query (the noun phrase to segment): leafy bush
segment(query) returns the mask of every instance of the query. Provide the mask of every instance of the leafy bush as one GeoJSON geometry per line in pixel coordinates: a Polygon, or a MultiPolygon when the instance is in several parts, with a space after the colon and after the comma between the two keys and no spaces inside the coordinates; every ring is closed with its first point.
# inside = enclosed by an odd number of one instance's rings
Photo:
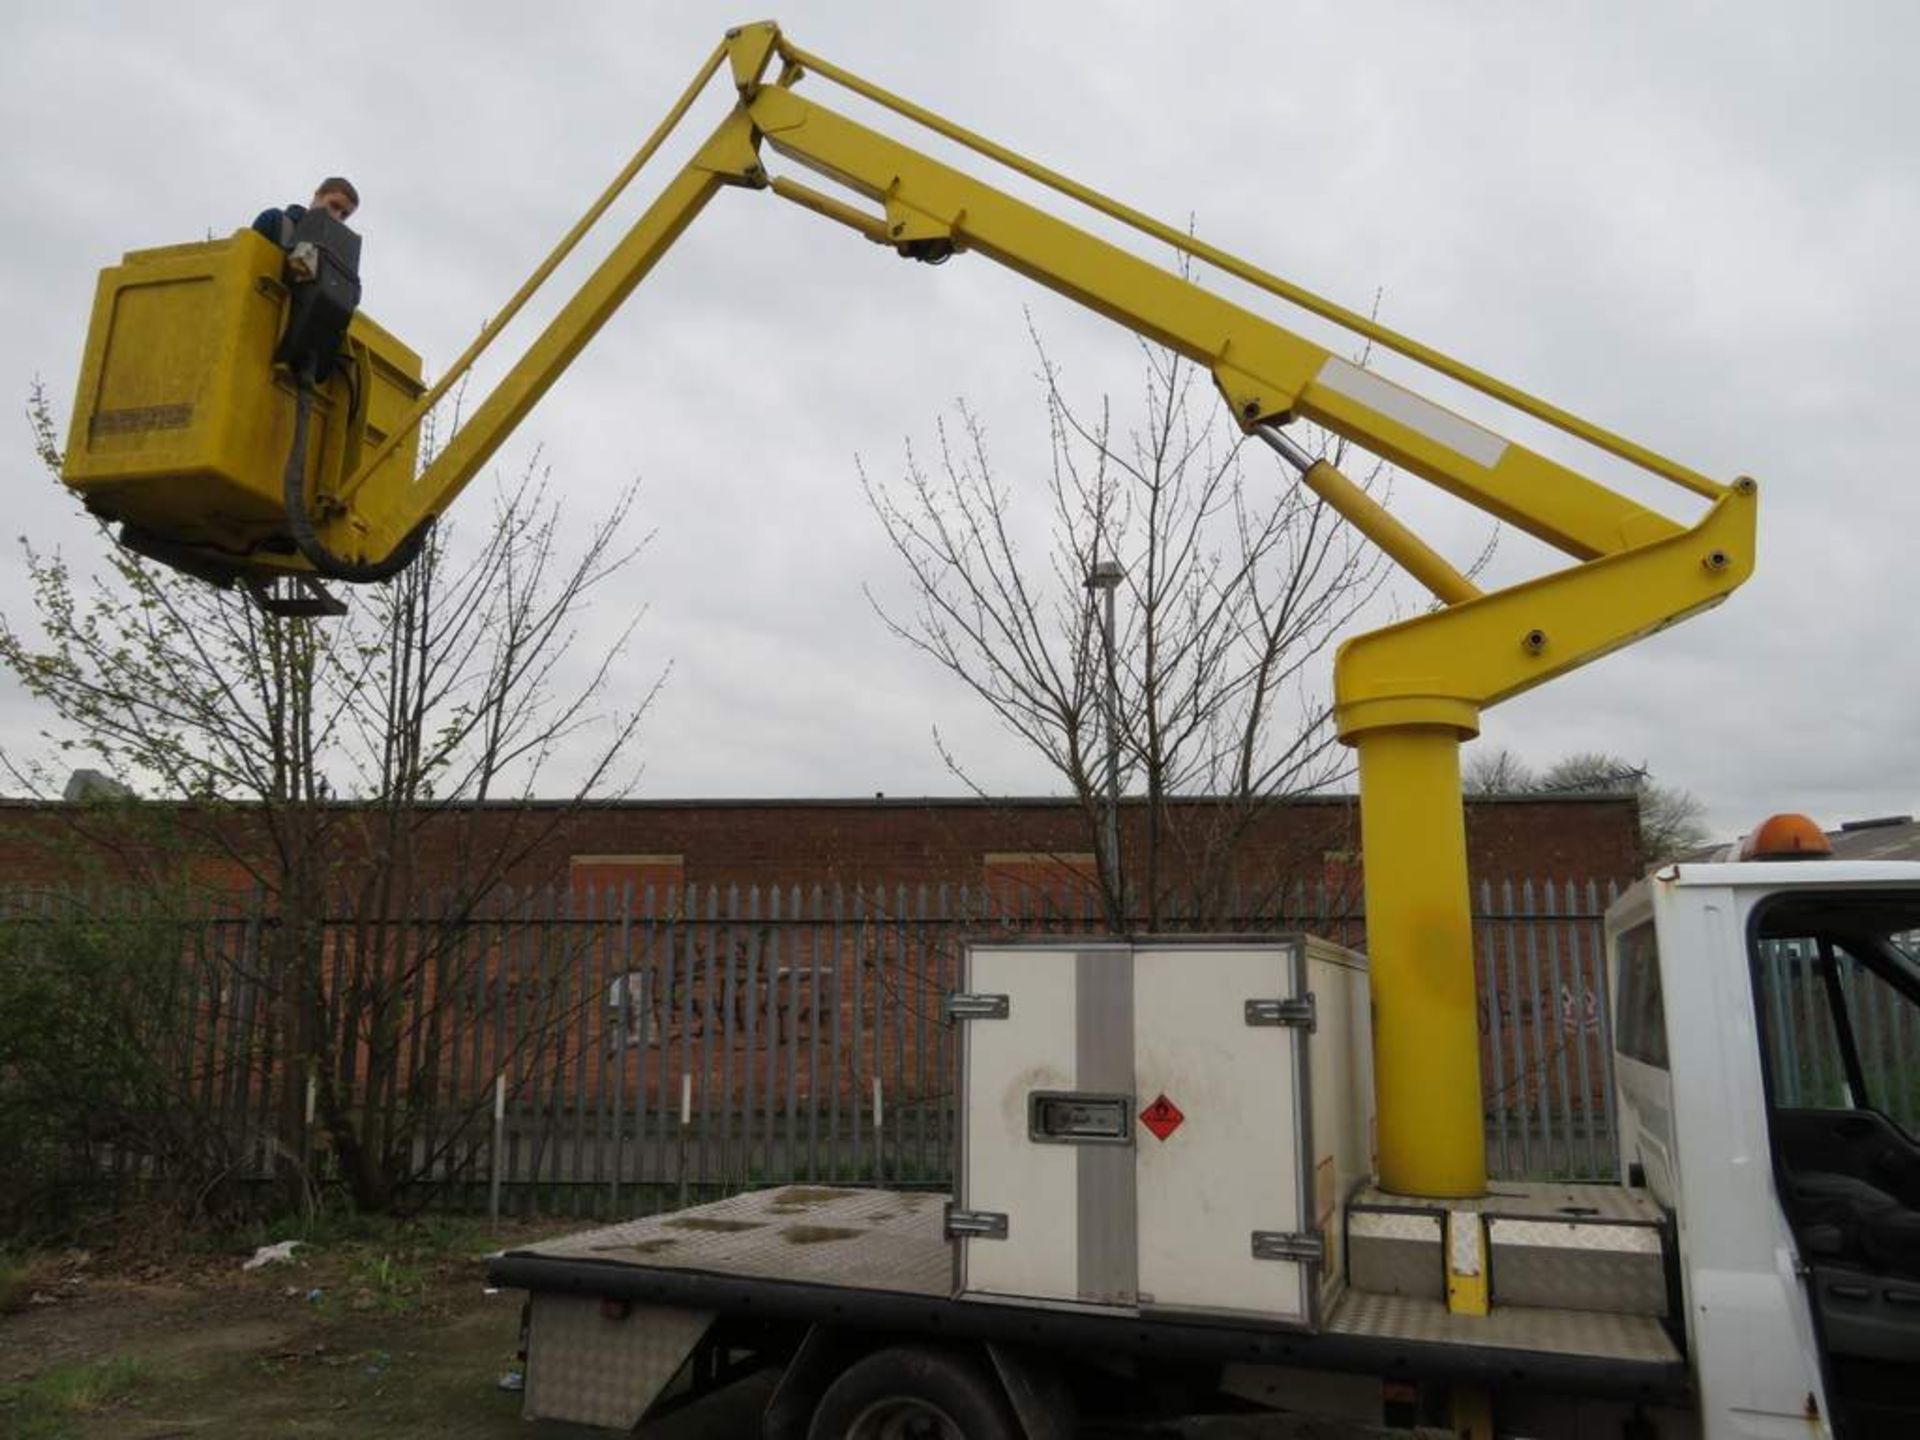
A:
{"type": "Polygon", "coordinates": [[[203,996],[220,978],[211,962],[184,952],[181,930],[164,913],[103,913],[71,898],[0,914],[0,1152],[11,1159],[0,1171],[0,1231],[51,1233],[72,1230],[95,1199],[115,1183],[147,1186],[164,1206],[197,1213],[217,1212],[234,1201],[235,1139],[212,1121],[216,1096],[233,1093],[237,1082],[226,1056],[195,1055],[195,1018],[203,996]]]}
{"type": "Polygon", "coordinates": [[[0,1253],[0,1317],[26,1308],[33,1290],[35,1271],[31,1263],[0,1253]]]}

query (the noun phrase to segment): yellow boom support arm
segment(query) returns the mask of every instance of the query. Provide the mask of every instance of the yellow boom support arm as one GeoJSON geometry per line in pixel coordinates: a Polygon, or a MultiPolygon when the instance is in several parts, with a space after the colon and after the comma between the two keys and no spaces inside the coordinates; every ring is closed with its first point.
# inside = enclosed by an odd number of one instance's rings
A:
{"type": "MultiPolygon", "coordinates": [[[[533,405],[722,187],[770,190],[902,254],[931,261],[970,251],[999,262],[1208,368],[1237,420],[1290,458],[1306,483],[1434,593],[1440,609],[1345,643],[1335,669],[1338,732],[1358,750],[1369,945],[1373,970],[1381,1182],[1392,1191],[1438,1197],[1478,1194],[1486,1185],[1479,1057],[1458,749],[1486,707],[1719,601],[1748,577],[1753,562],[1756,500],[1751,480],[1722,485],[1028,162],[790,45],[771,22],[731,30],[645,147],[469,351],[351,476],[341,477],[314,523],[335,553],[380,557],[453,501],[533,405]],[[1703,518],[1687,527],[1395,384],[1168,270],[795,93],[812,72],[1189,254],[1711,502],[1703,518]],[[414,477],[406,442],[418,423],[628,182],[723,64],[739,92],[736,105],[432,463],[414,477]],[[1331,465],[1298,454],[1275,427],[1305,417],[1560,550],[1572,565],[1486,595],[1331,465]],[[766,173],[763,147],[842,187],[849,199],[766,173]]],[[[262,554],[261,567],[297,570],[301,563],[262,554]]]]}

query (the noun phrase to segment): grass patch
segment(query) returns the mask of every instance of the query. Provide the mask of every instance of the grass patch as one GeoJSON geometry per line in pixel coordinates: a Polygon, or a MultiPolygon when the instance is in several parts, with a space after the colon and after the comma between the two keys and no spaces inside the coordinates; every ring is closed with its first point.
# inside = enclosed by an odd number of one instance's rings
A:
{"type": "Polygon", "coordinates": [[[261,1246],[294,1239],[302,1244],[296,1255],[306,1258],[321,1252],[348,1253],[359,1248],[372,1248],[418,1258],[470,1259],[480,1257],[496,1247],[492,1240],[496,1229],[483,1218],[434,1214],[406,1217],[364,1214],[345,1207],[329,1207],[307,1214],[290,1215],[222,1231],[209,1231],[191,1238],[191,1247],[210,1252],[245,1254],[261,1246]]]}
{"type": "Polygon", "coordinates": [[[311,1211],[290,1213],[254,1220],[235,1227],[207,1229],[187,1236],[186,1246],[224,1252],[253,1249],[287,1240],[297,1240],[305,1246],[323,1247],[376,1239],[392,1231],[398,1222],[384,1216],[364,1214],[347,1205],[328,1204],[311,1211]]]}
{"type": "Polygon", "coordinates": [[[372,1309],[392,1313],[406,1313],[420,1307],[427,1290],[427,1274],[423,1268],[387,1254],[360,1258],[352,1267],[349,1283],[352,1295],[351,1308],[362,1310],[372,1309]]]}
{"type": "Polygon", "coordinates": [[[410,1221],[412,1233],[421,1251],[452,1259],[478,1259],[499,1247],[494,1227],[484,1219],[429,1215],[410,1221]]]}
{"type": "Polygon", "coordinates": [[[148,1362],[122,1355],[94,1362],[55,1366],[24,1382],[0,1388],[0,1429],[19,1440],[59,1440],[71,1433],[74,1420],[117,1406],[154,1377],[148,1362]]]}

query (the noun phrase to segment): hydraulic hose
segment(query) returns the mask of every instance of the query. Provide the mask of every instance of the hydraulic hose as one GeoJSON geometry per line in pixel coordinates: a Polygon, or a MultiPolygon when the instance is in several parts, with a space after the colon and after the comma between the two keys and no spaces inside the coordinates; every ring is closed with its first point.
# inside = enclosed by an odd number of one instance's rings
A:
{"type": "Polygon", "coordinates": [[[351,562],[332,553],[318,535],[306,510],[305,471],[314,385],[310,364],[298,371],[294,432],[283,477],[283,502],[289,530],[298,549],[323,577],[350,583],[374,583],[387,581],[402,572],[417,556],[434,521],[431,515],[420,522],[385,559],[375,562],[351,562]]]}

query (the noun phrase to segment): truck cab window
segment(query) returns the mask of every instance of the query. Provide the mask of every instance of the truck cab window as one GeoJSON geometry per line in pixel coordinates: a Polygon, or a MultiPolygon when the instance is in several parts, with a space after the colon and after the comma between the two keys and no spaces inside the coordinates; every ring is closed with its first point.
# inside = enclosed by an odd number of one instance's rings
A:
{"type": "Polygon", "coordinates": [[[1897,928],[1911,918],[1884,904],[1848,911],[1831,895],[1805,896],[1765,913],[1753,950],[1762,1021],[1767,1034],[1767,1059],[1776,1110],[1871,1110],[1884,1117],[1911,1139],[1920,1132],[1920,979],[1911,948],[1913,932],[1897,928]]]}
{"type": "MultiPolygon", "coordinates": [[[[1852,1087],[1820,938],[1809,935],[1765,940],[1759,946],[1761,989],[1769,1035],[1768,1058],[1778,1103],[1792,1109],[1854,1109],[1860,1098],[1852,1087]]],[[[1859,963],[1845,948],[1827,940],[1825,953],[1835,966],[1857,974],[1859,963]]]]}
{"type": "Polygon", "coordinates": [[[1880,974],[1849,954],[1836,952],[1835,961],[1843,1009],[1862,1072],[1865,1092],[1859,1103],[1883,1113],[1910,1137],[1920,1136],[1920,1009],[1880,974]]]}
{"type": "Polygon", "coordinates": [[[1669,1065],[1657,942],[1654,924],[1648,922],[1623,933],[1616,942],[1618,984],[1617,1013],[1618,1048],[1627,1056],[1664,1070],[1669,1065]]]}

